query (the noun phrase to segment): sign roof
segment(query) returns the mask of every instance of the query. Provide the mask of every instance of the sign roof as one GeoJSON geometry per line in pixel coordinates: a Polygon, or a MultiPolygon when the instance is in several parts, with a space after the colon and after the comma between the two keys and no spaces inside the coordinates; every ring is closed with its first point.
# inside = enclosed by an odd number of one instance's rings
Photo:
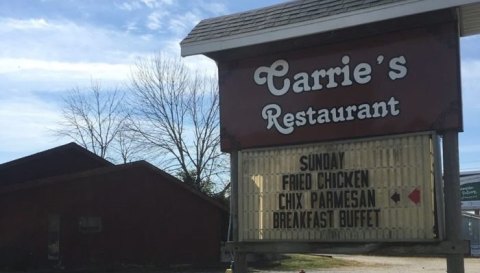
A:
{"type": "Polygon", "coordinates": [[[292,1],[277,5],[235,14],[202,20],[188,35],[181,43],[182,51],[182,56],[186,56],[219,51],[303,36],[401,17],[447,8],[461,7],[459,14],[462,30],[461,35],[471,35],[480,32],[480,20],[471,20],[477,18],[480,11],[480,0],[370,0],[366,1],[346,0],[305,0],[301,1],[292,1]]]}

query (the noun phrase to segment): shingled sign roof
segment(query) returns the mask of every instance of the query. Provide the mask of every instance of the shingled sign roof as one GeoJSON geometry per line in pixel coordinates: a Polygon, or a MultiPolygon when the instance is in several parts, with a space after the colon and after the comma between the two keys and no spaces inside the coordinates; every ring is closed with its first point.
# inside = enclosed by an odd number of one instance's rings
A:
{"type": "Polygon", "coordinates": [[[324,17],[372,7],[379,6],[395,2],[401,2],[406,0],[368,0],[364,1],[354,0],[325,0],[321,1],[315,0],[306,0],[302,1],[293,1],[268,7],[226,16],[219,17],[203,20],[194,28],[182,42],[183,44],[231,36],[256,31],[302,22],[324,17]]]}
{"type": "Polygon", "coordinates": [[[478,33],[480,29],[480,21],[474,18],[479,18],[480,10],[479,0],[340,0],[298,0],[263,8],[235,14],[202,20],[187,36],[181,43],[183,56],[207,53],[285,39],[298,37],[369,23],[447,8],[460,7],[460,18],[464,13],[468,20],[462,20],[461,28],[473,30],[466,34],[478,33]]]}

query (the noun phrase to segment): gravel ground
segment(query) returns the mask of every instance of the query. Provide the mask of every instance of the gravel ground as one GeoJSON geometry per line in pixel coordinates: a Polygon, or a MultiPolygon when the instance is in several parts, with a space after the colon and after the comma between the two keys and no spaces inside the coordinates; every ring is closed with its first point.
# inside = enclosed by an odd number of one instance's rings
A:
{"type": "MultiPolygon", "coordinates": [[[[423,257],[419,258],[405,257],[390,257],[368,256],[346,255],[334,255],[335,258],[348,259],[362,262],[366,266],[358,267],[346,267],[330,269],[312,270],[306,270],[305,273],[325,273],[329,272],[336,273],[351,273],[355,272],[364,273],[374,273],[378,272],[387,273],[446,273],[446,258],[427,258],[423,257]]],[[[480,258],[465,258],[465,273],[480,273],[480,258]]],[[[285,273],[287,272],[271,271],[256,271],[259,273],[285,273]]],[[[299,271],[291,271],[295,273],[299,271]]]]}
{"type": "MultiPolygon", "coordinates": [[[[305,270],[305,273],[391,273],[446,273],[446,258],[434,258],[422,257],[418,258],[410,257],[387,257],[373,256],[351,255],[331,255],[335,258],[351,260],[361,262],[363,265],[359,267],[344,267],[327,269],[305,270]]],[[[480,258],[465,258],[465,273],[480,273],[480,258]]],[[[249,273],[299,273],[300,269],[293,271],[279,271],[257,270],[252,271],[249,273]]],[[[225,273],[225,269],[216,269],[214,270],[202,270],[196,271],[188,270],[187,273],[225,273]]],[[[104,273],[129,273],[156,272],[154,271],[132,270],[120,271],[109,270],[104,273]]],[[[158,271],[158,273],[178,273],[183,271],[177,269],[171,272],[163,271],[158,271]]],[[[0,270],[0,273],[19,273],[19,271],[15,272],[3,271],[0,270]]],[[[84,273],[89,271],[77,271],[84,273]]],[[[63,271],[53,271],[58,273],[63,271]]]]}

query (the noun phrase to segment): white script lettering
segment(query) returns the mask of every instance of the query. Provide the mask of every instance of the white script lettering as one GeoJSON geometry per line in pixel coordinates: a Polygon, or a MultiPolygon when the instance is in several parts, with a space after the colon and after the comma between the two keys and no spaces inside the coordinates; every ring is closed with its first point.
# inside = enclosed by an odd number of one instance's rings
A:
{"type": "MultiPolygon", "coordinates": [[[[281,96],[285,94],[291,89],[294,93],[298,93],[321,90],[324,88],[331,89],[341,86],[350,86],[354,82],[358,84],[366,84],[370,82],[372,78],[372,67],[367,63],[360,63],[353,67],[353,71],[351,71],[350,64],[350,57],[347,54],[340,59],[343,66],[317,69],[310,73],[304,72],[300,72],[293,75],[292,79],[285,77],[289,70],[289,64],[286,60],[280,59],[276,61],[270,66],[262,66],[257,68],[254,73],[254,80],[257,85],[266,85],[270,93],[275,96],[281,96]]],[[[398,73],[400,62],[396,60],[395,65],[392,69],[397,69],[394,73],[398,73]]]]}
{"type": "Polygon", "coordinates": [[[333,122],[336,123],[375,118],[385,118],[389,116],[394,117],[400,115],[400,103],[396,98],[392,97],[387,101],[380,101],[369,104],[352,105],[329,108],[318,109],[316,110],[310,107],[304,111],[300,111],[295,113],[282,113],[282,110],[280,106],[276,104],[269,104],[265,106],[262,111],[262,118],[267,121],[267,129],[271,129],[273,127],[282,134],[287,135],[293,133],[296,127],[308,125],[324,124],[333,122]]]}

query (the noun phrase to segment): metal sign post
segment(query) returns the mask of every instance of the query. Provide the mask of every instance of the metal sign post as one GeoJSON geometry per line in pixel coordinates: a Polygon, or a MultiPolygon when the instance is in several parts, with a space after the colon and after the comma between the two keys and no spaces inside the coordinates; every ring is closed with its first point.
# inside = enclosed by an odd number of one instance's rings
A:
{"type": "MultiPolygon", "coordinates": [[[[462,220],[460,202],[459,164],[458,141],[458,133],[455,131],[447,131],[444,135],[443,141],[444,169],[444,180],[445,202],[445,218],[449,220],[446,223],[446,239],[454,244],[453,249],[456,244],[460,245],[462,239],[461,236],[461,226],[462,220]]],[[[464,273],[464,265],[463,252],[460,248],[457,254],[451,254],[447,255],[447,273],[464,273]]]]}
{"type": "MultiPolygon", "coordinates": [[[[239,243],[238,205],[238,152],[233,150],[230,154],[231,178],[231,198],[230,202],[231,210],[232,227],[233,237],[233,243],[239,243]]],[[[234,253],[234,273],[247,273],[247,266],[246,253],[235,250],[234,253]]]]}

